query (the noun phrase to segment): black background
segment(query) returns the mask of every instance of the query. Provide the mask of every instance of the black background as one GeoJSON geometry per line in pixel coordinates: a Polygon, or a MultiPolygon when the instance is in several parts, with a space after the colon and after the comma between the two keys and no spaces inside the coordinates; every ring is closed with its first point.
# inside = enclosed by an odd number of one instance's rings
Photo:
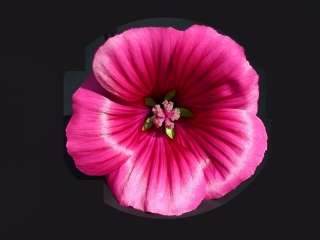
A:
{"type": "Polygon", "coordinates": [[[249,4],[214,1],[209,5],[197,1],[181,4],[173,2],[128,3],[118,1],[95,5],[91,2],[66,3],[58,5],[49,3],[13,3],[2,8],[0,45],[1,93],[8,93],[1,102],[7,104],[1,110],[1,137],[0,212],[0,239],[21,239],[25,237],[48,239],[70,238],[75,239],[119,238],[123,236],[144,238],[167,237],[180,237],[228,239],[235,237],[251,239],[267,239],[293,236],[308,239],[314,239],[316,221],[313,217],[318,213],[317,200],[318,169],[314,165],[320,159],[316,152],[319,138],[315,138],[319,122],[317,118],[319,95],[315,83],[320,80],[317,71],[319,67],[319,13],[315,4],[289,2],[273,4],[269,3],[249,4]],[[104,204],[102,194],[103,182],[97,179],[74,177],[64,160],[63,79],[65,71],[84,69],[84,47],[100,35],[113,34],[117,26],[136,20],[154,17],[178,17],[194,20],[216,27],[245,46],[249,60],[255,65],[262,67],[267,84],[266,115],[273,123],[269,133],[269,160],[253,183],[238,196],[227,204],[206,214],[179,220],[161,220],[141,218],[123,213],[104,204]]]}

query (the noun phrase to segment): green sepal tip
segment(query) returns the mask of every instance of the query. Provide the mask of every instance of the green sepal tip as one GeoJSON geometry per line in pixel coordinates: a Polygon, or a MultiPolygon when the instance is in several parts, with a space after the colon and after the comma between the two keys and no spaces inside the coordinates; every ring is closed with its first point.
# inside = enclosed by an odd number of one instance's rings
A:
{"type": "Polygon", "coordinates": [[[165,128],[166,135],[171,139],[173,139],[175,136],[175,131],[173,129],[169,128],[165,128]]]}
{"type": "Polygon", "coordinates": [[[180,116],[183,117],[192,117],[193,115],[193,113],[191,112],[192,111],[186,108],[179,108],[180,112],[180,116]]]}
{"type": "Polygon", "coordinates": [[[175,97],[176,93],[176,90],[172,90],[170,91],[165,95],[164,99],[166,100],[170,100],[175,97]]]}
{"type": "Polygon", "coordinates": [[[145,101],[145,105],[151,107],[155,106],[156,104],[156,103],[153,98],[150,97],[146,97],[144,103],[145,101]]]}
{"type": "Polygon", "coordinates": [[[145,131],[151,128],[153,124],[152,119],[152,117],[148,117],[145,121],[143,127],[142,126],[142,131],[145,131]]]}

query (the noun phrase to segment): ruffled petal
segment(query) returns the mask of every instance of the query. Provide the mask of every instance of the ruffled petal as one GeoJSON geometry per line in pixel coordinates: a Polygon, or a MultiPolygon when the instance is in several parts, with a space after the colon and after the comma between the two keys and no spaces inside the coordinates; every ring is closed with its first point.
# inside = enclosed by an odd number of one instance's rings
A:
{"type": "Polygon", "coordinates": [[[144,96],[151,96],[160,95],[166,91],[170,85],[168,75],[171,68],[171,56],[177,42],[182,32],[172,28],[166,28],[148,27],[146,28],[136,28],[128,30],[120,34],[110,38],[99,48],[95,55],[93,63],[93,70],[96,77],[99,82],[105,89],[123,99],[130,101],[142,101],[144,96]]]}
{"type": "Polygon", "coordinates": [[[148,111],[147,108],[139,106],[126,106],[115,102],[106,97],[106,92],[97,82],[93,76],[90,76],[86,82],[73,94],[73,114],[66,129],[67,141],[67,149],[69,154],[73,157],[76,166],[79,170],[88,175],[105,175],[121,166],[127,159],[131,157],[139,137],[137,129],[141,130],[141,125],[148,111]]]}
{"type": "Polygon", "coordinates": [[[136,209],[164,215],[179,215],[195,209],[205,197],[206,185],[203,172],[204,160],[189,150],[182,148],[182,146],[162,135],[158,135],[154,132],[147,135],[139,148],[129,160],[116,171],[109,175],[107,179],[109,185],[121,205],[126,206],[130,206],[136,209]]]}
{"type": "Polygon", "coordinates": [[[190,108],[194,111],[204,111],[208,109],[219,108],[233,108],[244,109],[253,113],[257,112],[258,88],[258,75],[246,59],[243,48],[229,37],[221,34],[212,28],[204,26],[194,25],[184,31],[181,39],[177,45],[175,53],[173,55],[173,69],[172,78],[176,87],[180,104],[190,108]]]}
{"type": "Polygon", "coordinates": [[[204,170],[207,183],[207,193],[206,198],[213,199],[221,197],[237,187],[240,183],[244,181],[254,174],[255,170],[263,159],[267,146],[267,136],[265,128],[261,120],[255,115],[243,110],[235,109],[223,109],[197,114],[193,120],[176,124],[176,133],[177,141],[202,156],[206,156],[207,161],[204,170]]]}

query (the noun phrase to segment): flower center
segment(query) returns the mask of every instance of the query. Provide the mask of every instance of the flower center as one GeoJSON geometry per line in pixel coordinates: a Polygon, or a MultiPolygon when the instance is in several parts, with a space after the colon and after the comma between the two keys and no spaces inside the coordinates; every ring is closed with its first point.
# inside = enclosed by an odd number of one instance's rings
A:
{"type": "Polygon", "coordinates": [[[169,138],[173,139],[175,135],[174,126],[174,121],[177,121],[181,117],[191,117],[192,113],[189,109],[181,107],[174,107],[174,103],[170,100],[175,97],[176,91],[172,90],[165,95],[164,100],[161,104],[158,104],[150,97],[145,98],[145,105],[151,107],[152,115],[146,118],[141,131],[145,131],[149,129],[153,126],[157,128],[165,127],[165,133],[169,138]]]}
{"type": "Polygon", "coordinates": [[[162,103],[163,107],[162,109],[161,105],[157,104],[152,108],[153,116],[151,116],[152,121],[154,125],[158,128],[160,128],[163,124],[164,123],[166,128],[174,129],[174,121],[178,120],[180,117],[180,109],[178,108],[173,108],[174,104],[172,101],[164,100],[162,103]]]}

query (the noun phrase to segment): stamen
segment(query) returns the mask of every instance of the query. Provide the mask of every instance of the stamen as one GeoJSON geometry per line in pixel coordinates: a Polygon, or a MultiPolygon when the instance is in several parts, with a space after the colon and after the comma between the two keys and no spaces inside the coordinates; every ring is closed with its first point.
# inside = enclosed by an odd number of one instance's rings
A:
{"type": "Polygon", "coordinates": [[[164,100],[162,104],[158,104],[150,97],[145,97],[145,105],[151,107],[152,107],[152,116],[150,116],[146,119],[142,128],[142,131],[145,131],[149,129],[154,126],[157,128],[161,128],[164,124],[165,134],[172,140],[175,136],[174,125],[175,127],[174,121],[177,121],[181,117],[188,118],[192,117],[192,113],[189,109],[181,107],[174,107],[174,103],[170,100],[174,98],[176,94],[176,90],[171,90],[165,95],[164,100]]]}
{"type": "Polygon", "coordinates": [[[166,111],[167,112],[171,112],[173,108],[173,102],[166,100],[164,100],[162,104],[163,104],[165,112],[166,111]]]}
{"type": "Polygon", "coordinates": [[[172,129],[174,128],[174,123],[172,123],[180,118],[180,110],[177,108],[173,108],[174,105],[173,102],[166,100],[162,102],[163,108],[158,104],[156,105],[152,108],[153,116],[152,115],[153,120],[153,124],[158,128],[160,128],[162,125],[164,121],[165,123],[165,127],[172,129]]]}

